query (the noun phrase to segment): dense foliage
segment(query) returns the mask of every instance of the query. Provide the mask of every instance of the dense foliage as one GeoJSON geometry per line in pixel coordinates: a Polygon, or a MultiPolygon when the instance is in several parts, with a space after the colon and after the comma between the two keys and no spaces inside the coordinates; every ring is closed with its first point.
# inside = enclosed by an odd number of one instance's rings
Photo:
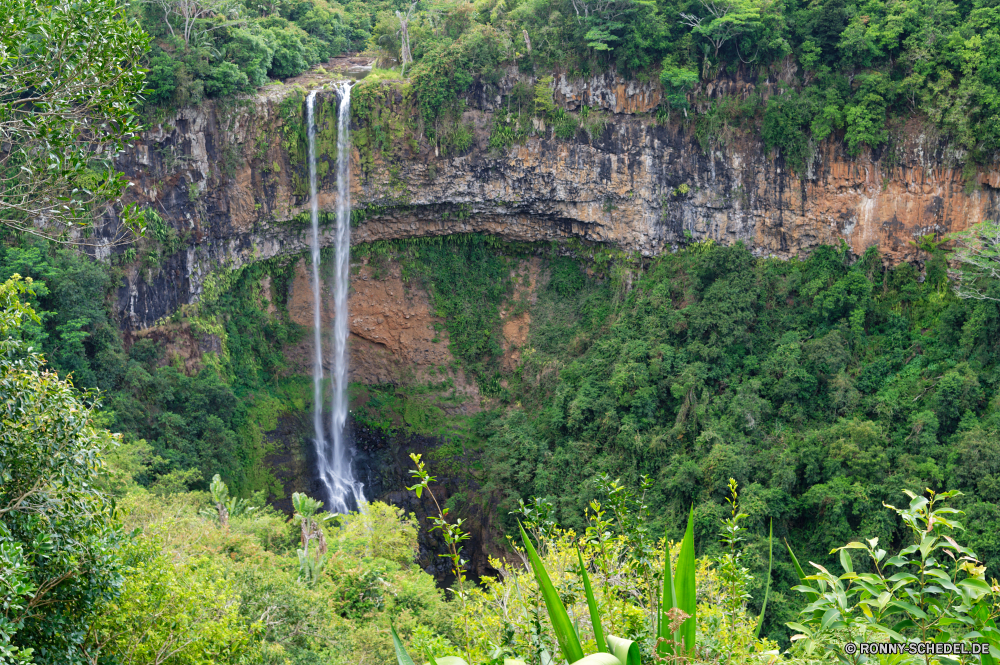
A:
{"type": "MultiPolygon", "coordinates": [[[[456,367],[439,367],[441,384],[369,390],[370,404],[356,414],[389,431],[401,426],[423,434],[446,434],[451,441],[436,458],[445,462],[452,445],[481,451],[473,473],[497,499],[500,519],[530,495],[551,499],[560,524],[583,532],[585,510],[604,473],[635,484],[644,473],[654,479],[647,495],[655,529],[677,529],[686,508],[694,503],[698,551],[712,554],[730,477],[739,481],[750,528],[746,565],[758,575],[750,590],[754,609],[762,596],[766,525],[773,518],[776,538],[788,538],[803,559],[831,563],[830,550],[856,537],[877,537],[886,545],[901,542],[907,532],[879,502],[899,504],[902,490],[961,488],[968,543],[994,576],[1000,562],[996,504],[995,351],[997,304],[957,299],[949,289],[943,254],[928,244],[924,279],[909,263],[887,270],[874,250],[855,258],[844,248],[821,248],[804,261],[757,260],[744,248],[703,244],[645,263],[578,245],[576,258],[549,256],[532,305],[526,297],[525,259],[544,249],[459,237],[360,247],[377,270],[389,260],[401,261],[404,277],[427,288],[458,360],[500,408],[467,420],[442,413],[456,367]],[[533,328],[516,371],[505,363],[501,313],[530,313],[533,328]]],[[[167,359],[155,339],[136,340],[127,352],[103,305],[114,271],[64,250],[24,243],[3,248],[4,277],[16,271],[36,278],[30,299],[41,315],[20,332],[78,385],[104,388],[108,422],[123,432],[128,448],[111,455],[127,476],[161,494],[208,486],[208,478],[220,472],[238,497],[278,489],[262,461],[268,449],[262,433],[274,429],[278,413],[307,408],[307,390],[293,379],[283,379],[282,345],[299,334],[281,309],[268,315],[260,280],[270,277],[273,293],[285,292],[291,264],[273,261],[212,279],[202,310],[181,315],[170,326],[219,343],[193,371],[179,358],[167,359]]],[[[787,590],[796,580],[789,560],[779,551],[766,630],[779,639],[799,606],[787,590]]],[[[456,510],[473,497],[456,497],[456,510]]]]}
{"type": "MultiPolygon", "coordinates": [[[[145,74],[138,64],[148,48],[149,36],[125,16],[125,6],[117,0],[91,0],[67,3],[50,0],[3,0],[0,4],[0,65],[4,71],[0,83],[0,224],[45,237],[74,238],[125,191],[129,181],[113,170],[110,158],[134,139],[141,127],[133,108],[144,87],[145,74]]],[[[127,208],[121,216],[126,225],[138,228],[133,208],[127,208]]]]}
{"type": "MultiPolygon", "coordinates": [[[[886,146],[893,123],[913,118],[954,140],[963,161],[982,162],[1000,145],[994,42],[1000,43],[1000,26],[991,7],[973,2],[902,6],[884,2],[723,0],[481,0],[470,4],[423,0],[412,5],[399,1],[334,3],[318,0],[266,3],[213,0],[159,0],[134,6],[145,28],[155,37],[149,59],[149,103],[193,104],[208,96],[225,96],[290,77],[345,50],[368,49],[379,54],[380,66],[400,68],[406,59],[426,136],[436,140],[461,114],[466,94],[475,85],[495,88],[506,64],[541,82],[554,71],[582,77],[612,68],[629,77],[659,80],[665,93],[657,118],[677,117],[694,124],[702,143],[722,140],[728,128],[753,128],[800,173],[814,156],[816,143],[832,135],[842,137],[849,152],[886,146]],[[709,82],[734,77],[755,81],[759,86],[746,97],[708,96],[709,82]]],[[[506,108],[521,106],[517,91],[506,108]]],[[[574,128],[584,119],[573,116],[574,128]]]]}
{"type": "MultiPolygon", "coordinates": [[[[454,102],[475,78],[486,87],[498,81],[497,62],[510,63],[540,79],[553,70],[584,76],[614,67],[621,73],[642,79],[659,78],[665,93],[660,118],[676,110],[695,123],[700,134],[719,141],[722,128],[749,121],[760,128],[767,147],[778,150],[798,171],[812,158],[815,143],[837,132],[852,153],[886,144],[892,119],[917,118],[954,139],[975,160],[982,160],[1000,145],[992,45],[1000,34],[993,8],[974,3],[893,4],[884,2],[720,0],[542,0],[509,3],[485,0],[467,6],[425,2],[407,25],[414,61],[413,76],[425,122],[437,117],[440,108],[454,102]],[[706,84],[729,76],[770,83],[745,99],[709,98],[706,84]]],[[[382,13],[371,42],[389,61],[400,60],[399,18],[382,13]]]]}
{"type": "MultiPolygon", "coordinates": [[[[675,539],[683,513],[694,503],[699,548],[714,549],[710,534],[723,511],[730,477],[740,482],[751,531],[748,564],[758,572],[767,564],[764,543],[770,518],[777,538],[787,538],[806,560],[831,562],[830,550],[855,537],[877,537],[887,546],[907,537],[903,524],[881,508],[881,503],[899,504],[904,490],[961,488],[959,504],[968,514],[966,540],[994,576],[1000,571],[997,496],[997,340],[1000,311],[994,300],[959,300],[950,289],[943,252],[925,244],[925,275],[907,262],[887,269],[874,248],[858,258],[844,248],[821,247],[803,261],[754,258],[744,246],[718,247],[708,242],[644,263],[578,247],[584,259],[550,258],[546,279],[530,309],[532,328],[517,370],[501,370],[495,350],[483,345],[466,365],[482,379],[498,376],[499,409],[478,415],[467,441],[482,448],[482,472],[476,475],[498,499],[501,517],[531,495],[552,500],[559,523],[581,532],[585,510],[603,473],[636,485],[644,473],[654,480],[647,497],[657,528],[667,527],[675,539]]],[[[411,270],[436,284],[461,283],[482,261],[462,264],[469,245],[450,243],[451,258],[424,262],[425,249],[399,243],[399,260],[423,265],[411,270]]],[[[796,579],[787,557],[779,556],[768,626],[778,638],[791,612],[786,591],[796,579]]],[[[448,317],[448,331],[458,339],[499,334],[501,322],[497,313],[492,322],[448,317]]],[[[539,249],[505,246],[513,280],[519,279],[517,263],[539,249]]],[[[510,296],[501,290],[483,299],[483,314],[510,296]]],[[[456,297],[458,289],[432,290],[435,306],[456,297]]]]}
{"type": "Polygon", "coordinates": [[[44,369],[43,357],[15,336],[23,320],[35,317],[30,307],[20,303],[18,297],[33,286],[16,275],[0,284],[0,505],[0,662],[58,664],[82,662],[80,650],[100,603],[114,596],[123,579],[116,551],[123,537],[119,524],[113,518],[111,501],[94,486],[101,469],[100,451],[111,444],[114,436],[95,425],[94,406],[65,380],[44,369]]]}
{"type": "Polygon", "coordinates": [[[276,489],[273,478],[262,463],[267,450],[262,432],[274,429],[277,416],[302,398],[295,378],[279,382],[276,377],[285,366],[281,347],[301,334],[282,309],[275,317],[262,310],[261,279],[268,276],[279,290],[292,275],[289,262],[260,263],[239,272],[218,277],[217,294],[209,293],[195,317],[178,316],[171,329],[200,349],[203,343],[216,350],[201,355],[197,368],[186,366],[178,354],[168,358],[162,343],[146,338],[134,339],[128,349],[109,312],[118,270],[46,241],[32,241],[10,237],[0,249],[0,279],[16,273],[34,280],[32,292],[25,296],[38,313],[37,321],[27,321],[16,335],[44,354],[51,368],[70,378],[76,387],[101,390],[106,425],[124,434],[126,442],[141,442],[140,466],[135,469],[136,479],[146,485],[158,480],[162,492],[193,487],[207,489],[210,477],[220,471],[239,493],[276,489]]]}
{"type": "Polygon", "coordinates": [[[432,579],[413,564],[417,533],[410,519],[394,507],[372,503],[370,514],[341,520],[340,525],[324,522],[326,564],[308,583],[295,548],[299,545],[299,526],[271,509],[257,510],[220,524],[207,509],[206,493],[182,493],[159,499],[133,487],[121,501],[133,536],[122,553],[124,580],[120,595],[103,605],[89,637],[87,652],[105,662],[168,663],[172,665],[325,663],[388,662],[392,650],[386,633],[390,617],[407,636],[423,637],[451,634],[445,601],[432,579]]]}
{"type": "Polygon", "coordinates": [[[344,4],[322,0],[239,1],[235,0],[152,0],[132,5],[132,10],[143,27],[153,38],[148,60],[148,79],[147,104],[154,106],[198,105],[206,97],[221,97],[248,92],[271,81],[293,77],[344,52],[363,49],[371,34],[373,12],[387,2],[349,2],[344,4]]]}
{"type": "MultiPolygon", "coordinates": [[[[155,105],[198,104],[204,97],[223,97],[293,76],[344,51],[367,49],[379,56],[379,65],[409,75],[425,134],[439,142],[453,132],[472,88],[495,90],[506,65],[521,72],[529,84],[512,92],[504,110],[520,112],[533,84],[553,87],[552,72],[583,77],[613,68],[623,75],[663,85],[663,101],[655,113],[660,121],[670,117],[693,124],[702,145],[723,140],[730,129],[754,130],[801,175],[815,155],[816,144],[832,135],[841,138],[851,154],[892,144],[890,129],[912,119],[953,141],[962,162],[981,163],[1000,146],[1000,128],[994,42],[1000,43],[1000,25],[991,6],[971,2],[894,5],[886,2],[721,0],[480,0],[469,5],[438,0],[335,3],[319,0],[261,3],[248,0],[157,0],[132,6],[154,42],[148,60],[148,103],[155,105]],[[709,83],[728,77],[757,83],[748,96],[709,95],[709,83]]],[[[567,138],[586,120],[587,109],[567,116],[561,108],[540,109],[567,138]]]]}

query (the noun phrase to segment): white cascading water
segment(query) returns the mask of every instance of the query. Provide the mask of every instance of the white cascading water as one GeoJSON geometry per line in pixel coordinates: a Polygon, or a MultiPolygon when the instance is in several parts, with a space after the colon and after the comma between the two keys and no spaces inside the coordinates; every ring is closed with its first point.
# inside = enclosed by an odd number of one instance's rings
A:
{"type": "Polygon", "coordinates": [[[320,292],[320,253],[316,172],[314,105],[316,91],[311,92],[306,100],[307,112],[309,170],[311,203],[312,282],[314,301],[314,425],[318,476],[327,494],[326,509],[333,513],[344,513],[364,506],[363,484],[354,479],[351,464],[351,452],[345,434],[348,402],[347,393],[348,365],[347,340],[349,332],[348,309],[350,243],[350,157],[349,128],[351,83],[345,80],[338,85],[337,181],[338,187],[334,280],[333,381],[333,396],[331,414],[331,441],[325,435],[323,417],[323,367],[320,292]]]}

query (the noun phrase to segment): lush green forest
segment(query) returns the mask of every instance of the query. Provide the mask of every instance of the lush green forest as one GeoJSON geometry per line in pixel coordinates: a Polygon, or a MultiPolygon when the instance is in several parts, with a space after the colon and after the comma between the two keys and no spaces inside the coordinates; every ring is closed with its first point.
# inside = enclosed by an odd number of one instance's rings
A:
{"type": "MultiPolygon", "coordinates": [[[[0,0],[0,507],[0,663],[158,665],[356,663],[496,663],[634,665],[643,662],[768,663],[875,662],[843,648],[853,642],[989,642],[992,656],[900,655],[879,663],[989,663],[1000,657],[1000,540],[1000,278],[1000,228],[988,222],[952,239],[920,238],[915,261],[889,267],[874,248],[857,257],[843,244],[783,262],[705,240],[650,260],[596,244],[514,244],[478,235],[373,243],[354,252],[378,271],[396,264],[410,288],[423,288],[443,322],[455,360],[426,385],[357,386],[356,423],[398,442],[415,433],[436,441],[426,459],[413,455],[410,493],[433,506],[423,524],[400,508],[373,501],[362,513],[332,517],[304,493],[288,496],[266,461],[281,417],[310,411],[310,380],[293,374],[285,351],[304,335],[286,311],[296,255],[214,272],[197,304],[173,313],[161,328],[214,342],[191,366],[154,335],[124,334],[113,313],[113,297],[135,252],[100,262],[86,256],[93,220],[114,206],[128,233],[142,234],[143,270],[179,249],[177,234],[154,215],[117,203],[128,184],[110,158],[171,108],[246,93],[297,75],[342,53],[366,50],[409,87],[426,137],[453,148],[466,90],[497,85],[505,65],[537,81],[517,88],[505,113],[540,114],[569,132],[592,121],[559,108],[548,91],[552,74],[586,75],[609,70],[664,85],[666,96],[650,121],[688,123],[703,144],[728,128],[758,131],[798,171],[822,139],[840,140],[849,152],[885,146],[905,123],[939,133],[972,171],[997,148],[996,8],[982,3],[591,0],[436,3],[187,0],[38,2],[0,0]],[[485,508],[508,539],[494,543],[493,578],[467,575],[468,516],[485,508]],[[454,583],[446,590],[416,564],[420,527],[437,533],[454,583]],[[461,370],[476,381],[485,408],[474,415],[448,415],[441,407],[461,370]],[[517,365],[503,362],[502,311],[531,315],[531,330],[517,365]],[[705,85],[725,77],[759,84],[749,97],[709,99],[705,85]],[[525,295],[528,260],[542,265],[533,300],[525,295]],[[445,499],[443,474],[466,483],[445,499]],[[267,503],[290,497],[290,516],[267,503]]],[[[519,121],[510,134],[490,136],[493,149],[521,139],[519,121]]]]}
{"type": "MultiPolygon", "coordinates": [[[[500,309],[484,308],[472,294],[491,293],[495,304],[510,296],[513,285],[490,276],[510,273],[509,262],[539,249],[507,247],[507,257],[480,243],[398,243],[397,255],[427,281],[437,306],[452,314],[446,323],[456,352],[506,407],[482,413],[475,422],[488,490],[501,498],[497,512],[508,515],[528,496],[551,501],[554,520],[581,533],[603,475],[637,488],[645,475],[653,483],[644,495],[652,515],[651,528],[679,539],[685,511],[694,504],[697,540],[710,553],[732,477],[738,482],[749,519],[748,553],[757,572],[766,570],[768,525],[813,561],[834,563],[830,550],[857,536],[876,537],[884,544],[905,542],[906,526],[881,507],[904,502],[903,491],[959,489],[966,494],[957,503],[968,515],[967,542],[994,576],[1000,569],[997,496],[992,493],[997,468],[997,339],[1000,310],[994,300],[960,300],[949,285],[944,252],[929,243],[923,276],[910,263],[887,269],[874,249],[857,258],[844,248],[820,247],[805,260],[757,259],[744,246],[723,247],[707,242],[649,262],[630,262],[598,249],[577,248],[584,260],[557,256],[550,261],[550,280],[531,309],[532,331],[516,373],[504,376],[499,367],[500,309]]],[[[800,605],[794,593],[771,596],[769,624],[778,638],[800,605]]],[[[774,576],[784,590],[796,580],[790,561],[782,556],[774,576]]],[[[764,581],[757,578],[753,605],[762,602],[764,581]]]]}
{"type": "MultiPolygon", "coordinates": [[[[886,270],[875,251],[853,258],[846,249],[821,248],[802,261],[756,259],[744,248],[696,244],[677,254],[642,263],[598,247],[576,246],[577,258],[549,254],[550,248],[458,236],[436,241],[404,241],[360,248],[372,262],[399,261],[430,293],[445,319],[457,356],[496,404],[460,427],[425,402],[416,416],[405,392],[375,387],[360,420],[382,428],[456,432],[479,459],[474,476],[486,484],[479,492],[449,499],[453,514],[489,495],[514,534],[517,517],[530,528],[570,608],[583,602],[572,558],[579,543],[593,566],[599,603],[610,615],[608,629],[655,650],[648,598],[665,560],[659,533],[678,543],[689,507],[699,560],[698,637],[704,659],[739,648],[742,659],[788,647],[786,622],[816,630],[793,658],[826,662],[844,641],[894,625],[881,618],[863,629],[809,624],[785,538],[801,561],[842,566],[830,551],[857,538],[873,538],[891,553],[912,542],[907,520],[881,505],[906,506],[905,491],[962,489],[946,503],[963,511],[964,530],[936,522],[983,562],[976,571],[934,562],[957,581],[993,576],[997,565],[995,351],[998,304],[957,298],[948,282],[943,251],[928,244],[924,280],[909,263],[886,270]],[[510,300],[525,258],[547,256],[548,278],[529,310],[535,323],[519,370],[505,374],[498,345],[501,304],[510,300]],[[767,597],[764,630],[778,643],[756,640],[756,621],[767,597]]],[[[155,663],[154,650],[179,647],[172,662],[353,662],[361,653],[391,661],[390,622],[411,651],[489,661],[495,649],[533,661],[559,648],[540,616],[542,590],[526,571],[446,596],[413,563],[415,524],[395,509],[374,505],[366,516],[325,522],[310,505],[297,505],[295,521],[260,505],[268,486],[242,474],[256,432],[271,428],[258,405],[267,399],[271,412],[294,408],[295,390],[279,378],[277,348],[240,334],[259,301],[239,289],[282,265],[248,267],[211,313],[211,321],[226,322],[226,354],[191,377],[173,365],[158,366],[151,345],[136,344],[123,356],[117,331],[108,326],[108,345],[85,342],[79,353],[59,356],[81,330],[100,330],[101,311],[82,312],[68,330],[53,285],[88,275],[100,294],[100,272],[67,251],[36,248],[29,253],[7,249],[7,265],[43,276],[18,297],[39,307],[37,320],[8,294],[9,337],[4,383],[38,376],[39,359],[25,344],[47,349],[62,372],[107,382],[103,410],[50,374],[67,406],[50,407],[46,391],[32,407],[56,419],[83,410],[91,427],[43,425],[29,415],[9,422],[76,434],[53,442],[58,454],[25,457],[30,436],[8,426],[5,466],[18,481],[3,488],[8,506],[40,464],[65,482],[43,498],[53,527],[24,518],[4,521],[15,550],[7,550],[9,599],[34,598],[45,583],[65,594],[84,594],[59,621],[88,626],[72,640],[38,637],[52,628],[55,614],[26,612],[23,602],[8,605],[14,645],[34,648],[35,662],[62,662],[64,652],[155,663]],[[52,581],[84,559],[91,572],[72,586],[52,581]],[[93,501],[86,526],[59,507],[93,501]],[[233,496],[219,479],[209,485],[202,468],[233,478],[233,496]],[[528,593],[515,613],[498,599],[528,593]],[[115,353],[126,370],[101,374],[115,353]],[[106,426],[126,432],[114,446],[106,426]],[[324,555],[308,547],[322,533],[324,555]],[[192,638],[179,639],[178,621],[192,638]]],[[[848,565],[860,573],[882,573],[861,551],[848,565]]],[[[934,606],[933,592],[913,583],[924,607],[934,606]]],[[[461,548],[460,526],[442,513],[439,524],[450,524],[461,548]]],[[[434,464],[448,470],[447,454],[434,464]]]]}

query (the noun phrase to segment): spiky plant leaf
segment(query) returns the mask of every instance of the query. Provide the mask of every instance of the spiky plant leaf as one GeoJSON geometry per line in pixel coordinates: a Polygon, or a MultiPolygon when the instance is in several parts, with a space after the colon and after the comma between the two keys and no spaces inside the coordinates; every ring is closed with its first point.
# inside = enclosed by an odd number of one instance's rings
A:
{"type": "Polygon", "coordinates": [[[773,518],[770,523],[769,534],[769,563],[767,579],[761,612],[758,619],[756,631],[756,636],[759,638],[763,623],[768,601],[771,582],[771,578],[773,558],[773,518]]]}
{"type": "Polygon", "coordinates": [[[583,651],[569,616],[540,559],[523,528],[519,525],[521,535],[533,572],[542,594],[555,633],[564,657],[570,663],[575,663],[584,657],[583,651]]]}
{"type": "Polygon", "coordinates": [[[580,551],[578,549],[578,556],[581,574],[583,581],[587,601],[598,650],[601,652],[609,652],[608,646],[605,641],[599,610],[586,569],[584,565],[580,551]]]}
{"type": "Polygon", "coordinates": [[[408,654],[405,649],[393,626],[390,626],[390,629],[397,657],[398,665],[416,665],[412,659],[408,654]]]}
{"type": "Polygon", "coordinates": [[[676,594],[674,586],[673,572],[670,566],[670,558],[669,547],[665,553],[662,594],[658,617],[657,636],[663,640],[658,643],[657,652],[661,658],[675,655],[676,634],[669,629],[671,621],[668,613],[676,607],[676,594]]]}
{"type": "MultiPolygon", "coordinates": [[[[786,539],[785,542],[787,548],[801,585],[810,586],[805,574],[786,539]]],[[[805,594],[809,603],[815,602],[819,598],[819,594],[815,592],[809,592],[805,594]]]]}
{"type": "Polygon", "coordinates": [[[693,527],[693,505],[689,514],[687,527],[682,541],[677,563],[674,583],[677,608],[688,616],[677,630],[683,643],[683,648],[687,655],[693,655],[695,651],[696,639],[696,600],[695,561],[693,527]]]}

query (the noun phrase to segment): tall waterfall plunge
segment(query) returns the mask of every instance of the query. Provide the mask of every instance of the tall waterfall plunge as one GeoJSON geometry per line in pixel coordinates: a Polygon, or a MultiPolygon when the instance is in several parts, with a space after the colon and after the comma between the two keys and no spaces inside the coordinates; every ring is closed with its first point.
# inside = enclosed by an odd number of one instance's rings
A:
{"type": "Polygon", "coordinates": [[[347,351],[349,271],[350,265],[350,154],[349,131],[351,82],[345,81],[338,84],[337,180],[336,233],[334,272],[334,308],[332,369],[333,389],[330,424],[331,436],[327,439],[323,414],[323,364],[320,274],[320,254],[316,166],[314,104],[317,91],[312,91],[306,99],[310,193],[311,199],[311,239],[312,283],[314,310],[314,427],[318,477],[326,493],[325,502],[329,512],[345,513],[364,504],[363,485],[354,479],[351,464],[352,453],[345,432],[348,409],[347,385],[349,356],[347,351]]]}

